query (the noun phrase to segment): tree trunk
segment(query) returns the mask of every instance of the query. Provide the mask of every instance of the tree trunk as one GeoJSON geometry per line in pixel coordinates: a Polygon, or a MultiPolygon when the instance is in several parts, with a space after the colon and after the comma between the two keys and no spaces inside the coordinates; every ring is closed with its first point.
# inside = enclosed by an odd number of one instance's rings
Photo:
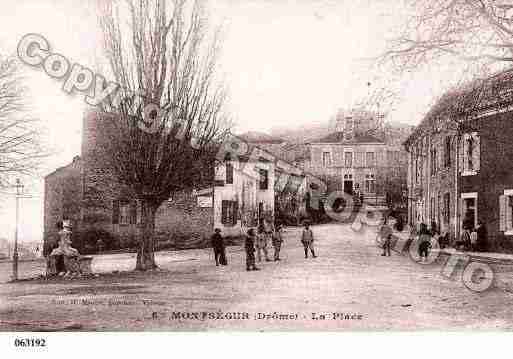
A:
{"type": "Polygon", "coordinates": [[[158,268],[155,262],[154,251],[155,216],[157,208],[154,204],[144,201],[142,207],[140,232],[139,241],[139,247],[137,255],[136,270],[140,270],[143,271],[158,268]]]}

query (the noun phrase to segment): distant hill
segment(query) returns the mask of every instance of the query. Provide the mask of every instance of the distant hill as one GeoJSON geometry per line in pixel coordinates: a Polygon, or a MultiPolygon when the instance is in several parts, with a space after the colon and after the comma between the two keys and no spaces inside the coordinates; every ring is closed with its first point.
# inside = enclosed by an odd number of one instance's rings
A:
{"type": "Polygon", "coordinates": [[[278,137],[284,140],[289,143],[298,144],[309,142],[316,140],[316,139],[324,137],[330,133],[334,128],[335,120],[331,120],[324,123],[315,123],[294,128],[290,128],[276,127],[271,129],[270,134],[273,137],[278,137]]]}
{"type": "MultiPolygon", "coordinates": [[[[332,133],[335,129],[335,119],[333,119],[322,123],[312,124],[290,129],[284,128],[272,128],[269,136],[273,138],[280,138],[291,144],[302,144],[315,141],[332,133]]],[[[393,121],[387,121],[384,126],[385,137],[384,139],[387,144],[395,144],[400,145],[409,135],[414,130],[415,126],[393,121]]]]}
{"type": "Polygon", "coordinates": [[[249,131],[241,134],[236,135],[240,138],[250,143],[257,143],[276,144],[280,144],[286,141],[278,136],[270,135],[263,132],[251,131],[249,131]]]}

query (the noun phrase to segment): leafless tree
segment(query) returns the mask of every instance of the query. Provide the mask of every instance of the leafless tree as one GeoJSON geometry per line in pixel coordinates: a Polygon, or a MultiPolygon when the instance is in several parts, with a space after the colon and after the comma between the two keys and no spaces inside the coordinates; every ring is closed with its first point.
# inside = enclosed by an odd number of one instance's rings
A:
{"type": "Polygon", "coordinates": [[[137,258],[136,270],[155,269],[154,248],[155,214],[158,207],[174,193],[206,183],[213,179],[214,155],[216,145],[226,132],[229,123],[225,114],[226,91],[216,77],[220,42],[219,32],[215,31],[210,35],[207,13],[202,0],[127,0],[110,2],[101,9],[101,24],[104,36],[106,54],[116,81],[122,86],[116,99],[104,107],[114,113],[114,120],[109,123],[110,130],[105,150],[110,154],[112,171],[117,180],[130,188],[136,198],[143,203],[140,242],[137,258]],[[148,122],[156,124],[151,131],[143,129],[148,122]]]}
{"type": "Polygon", "coordinates": [[[43,157],[49,155],[43,149],[38,120],[30,116],[29,97],[19,65],[14,57],[0,57],[0,187],[7,186],[15,176],[26,176],[35,175],[43,157]]]}
{"type": "Polygon", "coordinates": [[[424,64],[436,61],[443,57],[449,56],[472,62],[489,63],[501,63],[509,67],[513,60],[513,5],[507,1],[493,0],[404,0],[408,16],[404,27],[397,36],[390,38],[387,50],[381,55],[380,60],[390,62],[401,70],[415,69],[424,64]]]}

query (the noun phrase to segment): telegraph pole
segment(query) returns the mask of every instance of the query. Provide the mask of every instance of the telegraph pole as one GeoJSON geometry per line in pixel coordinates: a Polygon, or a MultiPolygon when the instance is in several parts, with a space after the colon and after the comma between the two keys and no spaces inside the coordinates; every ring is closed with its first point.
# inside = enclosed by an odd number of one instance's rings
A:
{"type": "Polygon", "coordinates": [[[24,187],[19,179],[16,179],[16,185],[14,186],[16,189],[16,212],[15,235],[14,239],[13,262],[13,269],[12,280],[14,281],[18,280],[18,238],[19,216],[19,202],[23,191],[23,187],[24,187]]]}

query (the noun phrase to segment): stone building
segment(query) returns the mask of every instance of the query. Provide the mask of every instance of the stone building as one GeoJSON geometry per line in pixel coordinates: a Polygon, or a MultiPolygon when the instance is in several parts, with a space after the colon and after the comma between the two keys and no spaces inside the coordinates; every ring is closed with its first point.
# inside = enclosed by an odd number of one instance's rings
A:
{"type": "Polygon", "coordinates": [[[402,189],[406,190],[406,155],[401,146],[385,142],[382,131],[378,128],[372,128],[372,118],[367,121],[363,118],[349,113],[338,116],[334,132],[320,139],[309,143],[310,158],[305,163],[305,169],[320,177],[328,183],[328,191],[343,191],[349,194],[357,192],[363,193],[367,200],[377,200],[381,203],[385,202],[387,194],[394,186],[398,186],[399,194],[402,189]]]}
{"type": "Polygon", "coordinates": [[[513,154],[513,145],[510,139],[513,132],[513,102],[508,95],[513,75],[509,70],[487,79],[477,87],[475,83],[468,85],[462,90],[447,93],[430,111],[404,145],[409,153],[408,172],[409,222],[416,227],[421,223],[448,233],[452,239],[458,238],[465,227],[471,228],[476,227],[479,220],[486,225],[488,232],[488,250],[507,252],[513,251],[513,165],[511,161],[513,154]],[[473,96],[476,91],[484,92],[485,96],[473,96]]]}

